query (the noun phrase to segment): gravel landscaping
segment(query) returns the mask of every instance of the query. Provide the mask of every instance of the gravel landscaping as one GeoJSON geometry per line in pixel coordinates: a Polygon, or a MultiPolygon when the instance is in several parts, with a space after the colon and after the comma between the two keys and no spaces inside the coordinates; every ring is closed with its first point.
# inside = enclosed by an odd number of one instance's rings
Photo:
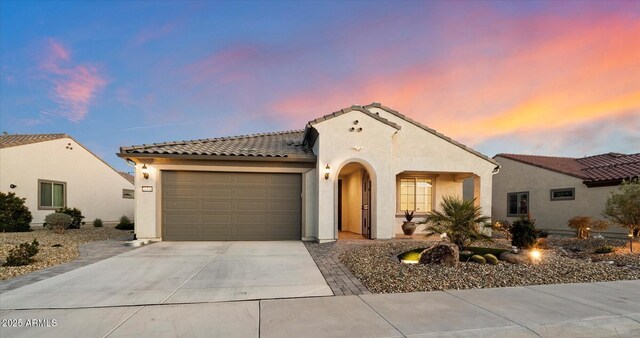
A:
{"type": "Polygon", "coordinates": [[[85,243],[96,241],[113,240],[130,240],[134,237],[131,231],[116,230],[113,226],[106,225],[101,228],[97,228],[85,225],[79,229],[71,229],[62,234],[57,234],[41,227],[32,227],[33,231],[27,232],[0,233],[0,263],[4,263],[9,250],[21,243],[33,241],[34,238],[40,243],[39,248],[39,253],[34,257],[35,261],[30,265],[14,267],[4,266],[0,267],[0,280],[4,280],[35,271],[74,260],[79,256],[78,245],[85,243]]]}
{"type": "MultiPolygon", "coordinates": [[[[630,255],[626,241],[597,239],[582,240],[549,236],[548,241],[549,249],[543,250],[541,263],[535,264],[518,265],[500,261],[497,265],[480,264],[463,262],[456,268],[437,265],[407,264],[399,264],[396,256],[404,252],[433,245],[432,241],[385,241],[365,242],[350,249],[340,255],[341,262],[373,293],[415,292],[441,290],[504,287],[551,284],[607,281],[640,279],[640,244],[635,243],[635,253],[630,255]],[[615,246],[615,251],[608,254],[592,254],[593,250],[604,245],[615,246]]],[[[490,243],[492,247],[509,247],[509,243],[500,239],[490,243]]]]}

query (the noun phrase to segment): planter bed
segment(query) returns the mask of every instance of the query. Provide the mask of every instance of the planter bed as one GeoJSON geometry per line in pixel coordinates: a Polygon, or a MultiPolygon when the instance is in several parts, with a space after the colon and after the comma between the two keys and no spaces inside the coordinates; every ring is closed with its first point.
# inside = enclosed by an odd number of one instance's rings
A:
{"type": "MultiPolygon", "coordinates": [[[[398,255],[409,251],[430,246],[430,242],[420,241],[405,242],[401,241],[377,242],[358,246],[340,255],[341,262],[373,293],[411,292],[456,289],[487,288],[550,284],[606,281],[640,279],[640,253],[630,254],[623,249],[625,241],[613,241],[617,248],[614,253],[603,255],[595,255],[589,254],[584,257],[574,257],[567,253],[572,251],[563,248],[562,244],[549,237],[550,250],[543,250],[541,263],[534,265],[517,265],[500,261],[497,265],[480,264],[463,262],[456,268],[434,265],[412,264],[401,264],[397,258],[398,255]],[[625,262],[623,267],[611,262],[617,259],[625,262]],[[594,262],[593,256],[602,258],[602,262],[594,262]]],[[[491,247],[508,248],[510,244],[502,239],[491,243],[491,247]]],[[[593,244],[584,242],[577,244],[584,245],[593,244]]],[[[557,239],[562,242],[568,239],[557,239]]],[[[486,243],[478,244],[484,247],[486,243]]]]}

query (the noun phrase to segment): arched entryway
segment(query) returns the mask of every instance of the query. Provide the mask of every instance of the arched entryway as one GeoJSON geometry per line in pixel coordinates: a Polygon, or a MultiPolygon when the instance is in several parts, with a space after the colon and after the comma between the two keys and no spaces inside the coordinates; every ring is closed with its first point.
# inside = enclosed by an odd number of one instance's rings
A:
{"type": "Polygon", "coordinates": [[[338,228],[338,240],[365,239],[370,239],[372,232],[372,182],[370,172],[361,164],[354,161],[343,166],[338,175],[338,206],[337,210],[338,228]]]}

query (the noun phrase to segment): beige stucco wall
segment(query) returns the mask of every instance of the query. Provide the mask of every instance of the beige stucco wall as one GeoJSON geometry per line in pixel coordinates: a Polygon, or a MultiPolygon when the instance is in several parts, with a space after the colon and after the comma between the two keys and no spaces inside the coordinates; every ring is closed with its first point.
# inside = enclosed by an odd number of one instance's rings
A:
{"type": "MultiPolygon", "coordinates": [[[[535,219],[537,228],[558,232],[573,233],[566,225],[567,220],[575,216],[590,216],[595,218],[602,219],[601,212],[608,196],[611,191],[617,190],[617,187],[601,187],[589,188],[583,184],[581,179],[544,169],[501,157],[495,157],[501,165],[500,172],[494,176],[492,214],[494,221],[506,219],[512,221],[518,217],[507,217],[507,193],[529,191],[529,205],[531,217],[535,219]],[[559,188],[575,188],[575,200],[550,201],[550,190],[559,188]]],[[[627,233],[623,227],[611,226],[603,235],[622,236],[627,233]]]]}
{"type": "Polygon", "coordinates": [[[162,207],[161,203],[162,189],[162,178],[161,171],[166,170],[195,171],[245,172],[288,173],[300,173],[302,178],[302,240],[315,240],[317,236],[317,227],[315,221],[317,213],[315,206],[317,204],[315,199],[317,182],[315,168],[304,168],[296,167],[295,164],[286,165],[251,162],[240,163],[220,161],[216,162],[198,161],[172,161],[147,159],[143,160],[136,159],[136,215],[135,232],[138,239],[162,240],[162,207]],[[144,160],[149,172],[149,178],[145,179],[140,171],[144,160]],[[151,187],[153,191],[149,192],[142,192],[143,187],[151,187]]]}
{"type": "Polygon", "coordinates": [[[343,166],[351,162],[361,163],[369,172],[372,178],[372,237],[382,239],[392,238],[399,230],[400,218],[396,217],[396,176],[404,171],[426,172],[440,175],[441,179],[436,180],[436,207],[442,195],[448,194],[461,196],[463,179],[474,174],[480,178],[480,204],[485,214],[490,215],[492,174],[495,165],[381,109],[373,108],[369,110],[402,126],[400,131],[359,111],[353,111],[313,125],[320,134],[315,146],[318,159],[317,165],[319,181],[317,198],[318,202],[318,238],[321,242],[335,240],[337,236],[337,175],[343,166]],[[325,180],[323,176],[324,168],[329,163],[332,173],[329,180],[325,180]],[[349,132],[352,126],[364,129],[360,132],[349,132]],[[358,125],[354,125],[354,120],[358,120],[358,125]]]}
{"type": "Polygon", "coordinates": [[[0,192],[15,192],[17,196],[26,198],[26,203],[33,216],[33,225],[42,224],[45,216],[54,210],[38,210],[38,179],[66,182],[66,190],[67,206],[79,208],[82,212],[88,225],[96,218],[100,218],[105,222],[115,222],[123,215],[133,218],[134,214],[134,199],[122,199],[122,189],[134,189],[133,185],[114,170],[72,139],[65,138],[54,140],[0,149],[0,192]],[[15,189],[10,189],[10,184],[18,185],[15,189]],[[72,149],[66,149],[70,142],[72,149]]]}

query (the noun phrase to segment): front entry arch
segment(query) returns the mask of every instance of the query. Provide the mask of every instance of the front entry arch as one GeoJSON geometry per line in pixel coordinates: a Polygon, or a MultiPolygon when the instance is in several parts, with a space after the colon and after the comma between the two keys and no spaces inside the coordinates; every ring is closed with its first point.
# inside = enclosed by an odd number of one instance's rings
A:
{"type": "Polygon", "coordinates": [[[338,175],[338,200],[339,205],[336,209],[339,228],[338,239],[370,239],[372,236],[372,212],[373,206],[372,200],[372,184],[371,175],[364,165],[356,162],[351,162],[342,167],[338,175]]]}

